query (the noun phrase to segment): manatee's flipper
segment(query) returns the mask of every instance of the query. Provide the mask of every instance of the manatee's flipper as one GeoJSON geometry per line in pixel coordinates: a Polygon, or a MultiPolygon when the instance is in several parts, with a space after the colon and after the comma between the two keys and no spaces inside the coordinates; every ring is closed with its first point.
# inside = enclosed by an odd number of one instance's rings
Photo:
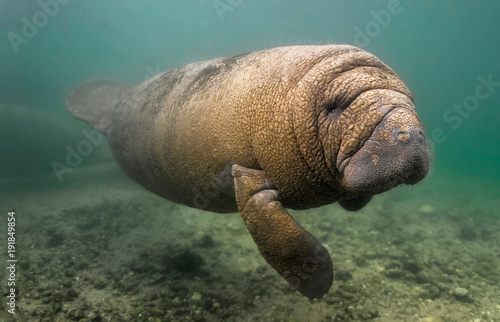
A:
{"type": "Polygon", "coordinates": [[[358,197],[350,199],[343,199],[338,201],[338,202],[345,210],[352,211],[357,211],[361,209],[368,204],[372,197],[373,196],[358,196],[358,197]]]}
{"type": "Polygon", "coordinates": [[[92,127],[104,134],[111,122],[110,120],[111,114],[116,105],[124,93],[133,87],[127,84],[115,81],[103,79],[96,79],[81,84],[72,91],[67,98],[66,104],[72,115],[81,120],[85,121],[92,127]]]}
{"type": "Polygon", "coordinates": [[[259,250],[268,263],[286,280],[300,292],[311,299],[320,298],[329,290],[333,280],[333,271],[332,262],[327,251],[318,240],[296,222],[285,209],[280,200],[280,193],[262,170],[255,170],[242,167],[238,165],[233,165],[232,170],[235,182],[236,199],[239,210],[245,223],[259,250]]]}

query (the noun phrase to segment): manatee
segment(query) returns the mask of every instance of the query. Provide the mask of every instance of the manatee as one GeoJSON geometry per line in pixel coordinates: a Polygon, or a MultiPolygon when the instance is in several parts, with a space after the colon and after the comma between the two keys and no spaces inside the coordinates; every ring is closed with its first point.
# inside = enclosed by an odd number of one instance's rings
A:
{"type": "Polygon", "coordinates": [[[366,205],[373,196],[402,184],[415,184],[425,177],[429,169],[429,151],[423,127],[415,109],[411,93],[395,72],[370,53],[349,45],[280,47],[237,56],[199,62],[165,72],[134,86],[110,80],[94,80],[81,84],[68,95],[68,110],[77,118],[85,121],[106,136],[116,161],[131,178],[150,191],[171,201],[209,211],[223,213],[238,211],[263,257],[280,275],[301,293],[311,299],[320,298],[328,291],[333,281],[333,266],[329,254],[320,242],[291,217],[286,209],[306,209],[339,202],[345,209],[355,211],[366,205]]]}

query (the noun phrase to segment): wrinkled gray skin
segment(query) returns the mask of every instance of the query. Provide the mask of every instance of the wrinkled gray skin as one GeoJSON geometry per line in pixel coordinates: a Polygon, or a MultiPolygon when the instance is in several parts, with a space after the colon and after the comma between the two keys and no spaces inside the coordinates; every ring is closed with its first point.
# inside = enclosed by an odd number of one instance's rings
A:
{"type": "Polygon", "coordinates": [[[410,92],[394,72],[372,55],[351,45],[281,47],[233,57],[221,58],[192,64],[160,74],[134,87],[111,81],[97,80],[82,84],[68,96],[68,105],[71,113],[105,134],[116,160],[127,174],[147,189],[167,199],[190,206],[217,212],[239,212],[264,258],[292,285],[309,298],[319,298],[329,290],[333,277],[331,260],[323,246],[291,217],[285,208],[304,209],[320,206],[338,201],[347,210],[358,210],[368,203],[371,197],[401,184],[413,184],[425,177],[429,168],[429,154],[422,126],[415,110],[410,92]]]}

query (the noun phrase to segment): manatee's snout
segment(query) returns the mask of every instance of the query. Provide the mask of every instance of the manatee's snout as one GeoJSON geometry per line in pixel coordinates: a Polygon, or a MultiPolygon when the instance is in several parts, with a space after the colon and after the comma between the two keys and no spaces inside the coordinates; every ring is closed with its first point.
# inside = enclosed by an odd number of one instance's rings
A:
{"type": "Polygon", "coordinates": [[[401,184],[415,184],[424,178],[429,170],[429,151],[421,123],[415,113],[405,108],[395,108],[388,114],[384,118],[377,126],[370,137],[359,150],[343,162],[344,166],[341,170],[344,176],[344,183],[347,188],[356,192],[374,194],[383,192],[401,184]]]}

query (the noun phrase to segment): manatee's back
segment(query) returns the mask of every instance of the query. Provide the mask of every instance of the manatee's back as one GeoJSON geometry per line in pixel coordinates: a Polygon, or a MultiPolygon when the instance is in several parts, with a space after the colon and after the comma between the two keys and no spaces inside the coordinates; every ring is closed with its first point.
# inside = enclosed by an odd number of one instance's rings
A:
{"type": "MultiPolygon", "coordinates": [[[[215,97],[210,97],[204,102],[197,97],[206,88],[217,64],[217,60],[196,63],[160,74],[134,87],[110,80],[93,80],[82,84],[70,93],[67,100],[68,110],[77,118],[84,121],[107,136],[108,143],[116,161],[130,177],[147,189],[169,200],[203,209],[221,212],[233,212],[238,210],[234,198],[234,185],[230,170],[230,160],[236,162],[243,161],[237,156],[232,157],[231,152],[237,150],[242,144],[237,144],[231,149],[220,147],[226,155],[217,158],[217,149],[218,133],[207,128],[206,124],[221,124],[220,130],[231,136],[221,120],[226,117],[221,115],[217,116],[215,111],[221,106],[214,106],[215,97]]],[[[238,149],[242,152],[249,149],[238,149]]]]}

